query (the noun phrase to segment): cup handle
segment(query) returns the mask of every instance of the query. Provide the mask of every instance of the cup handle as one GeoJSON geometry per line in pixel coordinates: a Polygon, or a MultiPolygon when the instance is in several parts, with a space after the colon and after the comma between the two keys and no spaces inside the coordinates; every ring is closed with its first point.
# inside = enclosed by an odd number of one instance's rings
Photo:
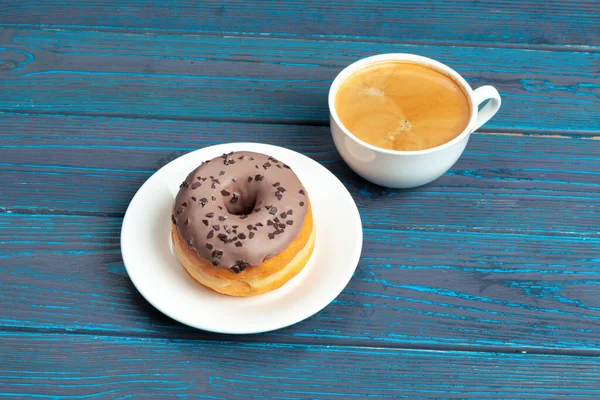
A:
{"type": "Polygon", "coordinates": [[[473,91],[473,100],[477,108],[483,101],[489,100],[488,104],[485,105],[484,108],[479,111],[473,128],[473,131],[477,130],[494,116],[501,106],[501,98],[499,92],[492,86],[487,85],[478,88],[473,91]]]}

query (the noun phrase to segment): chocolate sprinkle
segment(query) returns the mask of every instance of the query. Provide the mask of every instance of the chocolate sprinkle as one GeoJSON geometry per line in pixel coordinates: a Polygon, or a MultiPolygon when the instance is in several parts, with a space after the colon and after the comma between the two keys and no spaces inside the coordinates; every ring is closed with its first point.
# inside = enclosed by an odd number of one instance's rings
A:
{"type": "Polygon", "coordinates": [[[222,195],[225,196],[229,196],[231,193],[228,191],[224,189],[221,192],[222,195]]]}
{"type": "Polygon", "coordinates": [[[216,201],[216,197],[215,196],[211,196],[212,201],[216,201]]]}
{"type": "Polygon", "coordinates": [[[233,195],[231,199],[230,198],[230,203],[236,203],[238,201],[239,197],[236,193],[233,193],[233,195]]]}
{"type": "Polygon", "coordinates": [[[211,187],[213,189],[217,188],[216,187],[216,186],[215,182],[212,182],[211,187]]]}
{"type": "Polygon", "coordinates": [[[250,182],[254,179],[251,177],[252,176],[248,177],[248,182],[250,182]]]}
{"type": "Polygon", "coordinates": [[[287,217],[287,213],[286,212],[282,212],[280,215],[281,218],[284,219],[287,217]]]}
{"type": "Polygon", "coordinates": [[[197,182],[191,185],[192,189],[196,189],[200,187],[201,187],[201,183],[197,182]]]}
{"type": "Polygon", "coordinates": [[[277,207],[271,207],[270,211],[269,209],[269,214],[274,215],[277,213],[277,207]]]}
{"type": "Polygon", "coordinates": [[[243,245],[241,241],[237,241],[236,243],[235,241],[235,246],[238,247],[242,247],[243,245]]]}
{"type": "Polygon", "coordinates": [[[218,217],[219,221],[224,221],[228,218],[224,216],[220,216],[218,217]]]}
{"type": "Polygon", "coordinates": [[[206,181],[208,179],[205,177],[201,177],[202,182],[203,181],[206,181]]]}
{"type": "Polygon", "coordinates": [[[293,209],[292,211],[291,209],[287,211],[287,215],[293,215],[293,209]]]}
{"type": "Polygon", "coordinates": [[[254,179],[257,181],[261,181],[265,178],[263,177],[265,176],[259,174],[255,175],[254,179]]]}
{"type": "Polygon", "coordinates": [[[175,215],[170,216],[172,217],[172,220],[173,224],[177,224],[177,222],[174,216],[175,215]]]}
{"type": "Polygon", "coordinates": [[[184,225],[188,225],[190,221],[188,220],[190,219],[186,219],[184,222],[184,225]]]}
{"type": "Polygon", "coordinates": [[[265,226],[260,222],[259,221],[256,225],[261,227],[265,226]]]}
{"type": "Polygon", "coordinates": [[[209,239],[213,238],[214,234],[214,231],[212,230],[208,233],[207,238],[208,239],[209,239]]]}
{"type": "Polygon", "coordinates": [[[207,245],[205,245],[208,250],[212,250],[214,246],[212,244],[208,243],[205,244],[207,245]]]}
{"type": "Polygon", "coordinates": [[[219,266],[219,262],[217,261],[213,261],[212,264],[214,266],[219,266]]]}
{"type": "Polygon", "coordinates": [[[238,233],[238,238],[243,240],[246,239],[246,235],[244,233],[240,233],[239,235],[238,233]]]}
{"type": "Polygon", "coordinates": [[[254,232],[250,232],[248,236],[250,240],[251,239],[254,237],[254,234],[255,236],[254,232]]]}
{"type": "Polygon", "coordinates": [[[275,237],[276,236],[272,233],[269,233],[268,235],[269,239],[274,239],[275,237]]]}
{"type": "Polygon", "coordinates": [[[250,230],[254,229],[253,228],[253,225],[249,224],[248,226],[247,224],[247,229],[250,230]]]}
{"type": "Polygon", "coordinates": [[[213,250],[212,256],[213,258],[218,259],[222,257],[223,253],[222,251],[216,250],[214,252],[213,250]]]}
{"type": "Polygon", "coordinates": [[[210,212],[206,214],[206,217],[211,218],[215,217],[214,216],[214,212],[210,212]]]}
{"type": "Polygon", "coordinates": [[[216,231],[219,231],[220,230],[220,226],[218,225],[213,225],[213,229],[216,231]]]}
{"type": "Polygon", "coordinates": [[[237,261],[237,264],[235,266],[241,271],[243,271],[249,267],[250,265],[249,263],[242,261],[237,261]]]}
{"type": "Polygon", "coordinates": [[[225,173],[224,169],[223,171],[222,169],[219,173],[220,176],[224,175],[225,173]]]}
{"type": "Polygon", "coordinates": [[[208,227],[209,223],[208,220],[204,219],[202,221],[206,227],[207,225],[208,227]]]}
{"type": "Polygon", "coordinates": [[[299,192],[301,195],[305,195],[305,193],[303,189],[300,189],[299,192]]]}
{"type": "Polygon", "coordinates": [[[208,202],[209,201],[205,198],[201,198],[200,201],[199,201],[203,208],[208,202]]]}
{"type": "Polygon", "coordinates": [[[284,229],[285,229],[286,226],[284,225],[286,224],[280,223],[278,225],[279,228],[284,229]]]}
{"type": "Polygon", "coordinates": [[[221,233],[217,235],[217,239],[218,238],[222,241],[226,242],[227,240],[227,235],[226,235],[222,233],[221,233]]]}
{"type": "Polygon", "coordinates": [[[289,220],[285,222],[287,223],[285,224],[289,225],[293,225],[293,220],[289,220]]]}
{"type": "Polygon", "coordinates": [[[267,221],[267,226],[272,226],[273,224],[274,223],[270,220],[267,221]]]}
{"type": "Polygon", "coordinates": [[[300,202],[299,204],[301,207],[304,206],[304,202],[300,202]]]}
{"type": "Polygon", "coordinates": [[[191,198],[193,201],[197,201],[197,198],[195,196],[191,196],[191,198]]]}
{"type": "Polygon", "coordinates": [[[271,186],[276,187],[280,186],[280,182],[277,182],[275,183],[271,186]]]}

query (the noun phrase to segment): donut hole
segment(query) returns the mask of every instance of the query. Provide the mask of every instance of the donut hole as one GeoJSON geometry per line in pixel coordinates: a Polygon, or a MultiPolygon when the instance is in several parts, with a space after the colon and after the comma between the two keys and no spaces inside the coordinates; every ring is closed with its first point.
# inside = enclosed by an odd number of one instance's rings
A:
{"type": "Polygon", "coordinates": [[[233,198],[228,201],[225,201],[225,208],[229,214],[238,216],[247,215],[251,214],[255,207],[257,202],[258,193],[254,191],[250,192],[246,192],[241,190],[233,193],[238,196],[236,201],[232,201],[233,198]]]}

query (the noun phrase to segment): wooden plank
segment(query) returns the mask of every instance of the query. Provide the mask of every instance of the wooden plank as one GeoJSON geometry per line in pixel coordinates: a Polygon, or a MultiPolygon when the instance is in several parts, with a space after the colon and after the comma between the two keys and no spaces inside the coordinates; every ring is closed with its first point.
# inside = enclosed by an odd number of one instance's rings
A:
{"type": "Polygon", "coordinates": [[[52,0],[41,3],[34,0],[25,0],[0,5],[0,26],[51,26],[83,28],[174,30],[187,32],[264,34],[335,39],[367,38],[371,40],[383,40],[456,42],[551,46],[563,44],[593,46],[600,45],[598,18],[600,7],[598,1],[565,1],[553,0],[540,2],[491,1],[453,1],[435,0],[425,3],[417,1],[386,1],[370,0],[333,2],[289,0],[276,2],[246,1],[241,0],[224,2],[214,0],[200,2],[185,0],[151,2],[144,0],[94,0],[83,3],[75,0],[52,0]]]}
{"type": "Polygon", "coordinates": [[[513,232],[599,236],[600,216],[599,164],[600,141],[564,138],[544,138],[527,136],[473,135],[465,154],[448,174],[426,187],[408,191],[392,190],[370,184],[355,175],[342,161],[332,144],[328,128],[322,127],[88,117],[0,114],[0,174],[3,178],[0,188],[0,208],[24,212],[92,213],[121,216],[137,188],[156,170],[171,160],[189,151],[225,141],[256,141],[288,147],[305,154],[320,162],[338,176],[350,191],[359,207],[365,225],[379,228],[466,231],[513,232]]]}
{"type": "Polygon", "coordinates": [[[0,333],[0,352],[3,356],[0,372],[0,396],[15,399],[48,398],[106,398],[197,397],[207,399],[262,398],[277,399],[338,398],[395,398],[496,399],[597,398],[600,394],[600,384],[597,379],[600,369],[597,358],[568,356],[428,351],[392,349],[266,344],[247,344],[188,340],[127,338],[107,336],[57,335],[0,333]]]}
{"type": "MultiPolygon", "coordinates": [[[[526,350],[541,348],[557,351],[596,351],[600,335],[600,305],[597,294],[600,287],[600,238],[488,233],[435,232],[365,229],[363,253],[358,269],[344,292],[323,311],[303,322],[277,332],[239,338],[248,341],[268,341],[379,346],[443,347],[526,350]]],[[[141,335],[217,339],[222,336],[197,331],[175,323],[152,308],[137,292],[127,276],[120,256],[119,241],[121,219],[77,216],[25,215],[3,214],[0,218],[0,310],[0,325],[6,329],[49,329],[63,332],[116,333],[123,335],[141,335]]]]}
{"type": "Polygon", "coordinates": [[[596,73],[600,60],[600,53],[538,51],[476,47],[422,46],[382,43],[314,41],[309,40],[244,37],[214,37],[190,35],[140,34],[89,31],[4,30],[0,40],[4,62],[0,72],[0,110],[6,111],[149,116],[156,118],[246,120],[295,123],[308,121],[314,124],[328,124],[327,93],[331,81],[342,67],[363,56],[388,52],[410,52],[432,57],[448,64],[463,74],[474,87],[486,84],[495,85],[503,95],[503,107],[499,114],[486,125],[486,129],[539,131],[554,130],[587,134],[600,131],[600,79],[596,73]]]}
{"type": "Polygon", "coordinates": [[[500,399],[592,398],[600,397],[600,384],[597,379],[600,369],[597,359],[592,357],[428,351],[392,349],[266,344],[246,344],[189,340],[125,338],[104,336],[56,335],[0,333],[0,350],[4,360],[0,367],[0,396],[16,399],[45,398],[108,398],[193,397],[209,399],[254,398],[284,399],[331,398],[393,398],[500,399]]]}

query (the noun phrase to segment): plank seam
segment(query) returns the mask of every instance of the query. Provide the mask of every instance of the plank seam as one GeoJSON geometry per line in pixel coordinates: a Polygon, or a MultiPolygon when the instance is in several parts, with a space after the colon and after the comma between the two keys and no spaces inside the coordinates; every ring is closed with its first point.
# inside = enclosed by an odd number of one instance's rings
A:
{"type": "MultiPolygon", "coordinates": [[[[184,116],[160,116],[137,114],[88,113],[84,112],[55,112],[40,110],[31,111],[0,108],[0,115],[5,114],[37,115],[52,116],[61,116],[115,118],[167,121],[208,122],[238,123],[243,124],[276,125],[287,125],[328,127],[330,122],[319,120],[291,120],[269,119],[239,118],[216,118],[184,116]]],[[[600,138],[600,131],[592,130],[578,130],[542,129],[502,128],[488,128],[482,127],[474,134],[510,134],[548,138],[552,138],[593,139],[600,138]]]]}
{"type": "Polygon", "coordinates": [[[309,343],[297,341],[285,341],[274,339],[267,341],[261,340],[259,335],[239,337],[242,340],[223,340],[224,335],[217,335],[219,339],[204,339],[185,337],[175,337],[158,333],[139,334],[134,332],[126,334],[120,332],[99,330],[18,327],[1,326],[0,332],[5,333],[60,335],[100,336],[122,338],[157,339],[172,339],[210,343],[235,344],[282,345],[291,345],[315,348],[353,348],[395,350],[433,351],[454,352],[477,353],[525,354],[546,355],[577,356],[600,357],[600,349],[579,349],[557,348],[493,346],[447,345],[443,344],[422,344],[403,342],[392,344],[387,343],[383,346],[374,346],[366,345],[361,341],[353,341],[347,340],[345,344],[320,341],[316,343],[309,343]]]}
{"type": "Polygon", "coordinates": [[[558,44],[554,45],[526,44],[499,42],[472,42],[452,40],[448,41],[436,40],[400,40],[392,38],[382,37],[335,35],[311,35],[259,32],[219,31],[202,31],[175,29],[140,28],[108,27],[94,25],[86,26],[63,25],[57,24],[19,24],[1,23],[0,27],[23,30],[29,29],[48,30],[59,30],[137,34],[150,34],[154,33],[164,35],[192,35],[223,38],[267,38],[313,41],[353,42],[395,44],[406,45],[442,46],[451,47],[492,48],[520,49],[525,50],[559,52],[574,52],[595,53],[600,52],[600,46],[558,44]]]}

